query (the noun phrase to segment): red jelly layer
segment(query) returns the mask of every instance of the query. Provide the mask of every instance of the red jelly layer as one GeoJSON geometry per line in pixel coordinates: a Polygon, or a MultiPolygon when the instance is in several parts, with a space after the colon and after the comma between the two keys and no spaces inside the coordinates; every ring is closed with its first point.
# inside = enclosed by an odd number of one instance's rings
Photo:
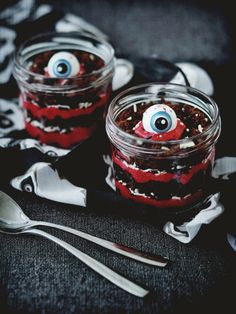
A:
{"type": "Polygon", "coordinates": [[[100,100],[94,103],[90,106],[87,108],[65,109],[61,108],[51,107],[50,106],[42,108],[36,104],[31,102],[25,101],[23,103],[24,108],[30,111],[33,117],[34,117],[39,120],[43,118],[44,119],[52,120],[58,117],[65,119],[68,119],[77,116],[87,115],[91,114],[97,109],[104,106],[108,103],[109,98],[109,94],[108,93],[100,95],[100,100]]]}
{"type": "Polygon", "coordinates": [[[84,127],[81,127],[73,128],[73,130],[67,133],[53,132],[45,132],[39,128],[34,126],[30,123],[26,123],[25,127],[27,131],[32,137],[37,138],[39,139],[41,143],[48,144],[56,144],[63,148],[70,148],[71,146],[83,141],[90,137],[96,128],[96,124],[88,128],[84,127]]]}
{"type": "Polygon", "coordinates": [[[185,197],[186,198],[175,199],[157,200],[149,197],[145,197],[140,195],[133,195],[127,187],[121,183],[116,180],[115,181],[115,185],[117,190],[119,190],[122,196],[126,198],[137,202],[146,204],[157,207],[162,208],[180,207],[195,203],[199,199],[203,196],[203,192],[202,190],[198,190],[198,191],[192,194],[185,197]]]}
{"type": "Polygon", "coordinates": [[[213,161],[214,159],[214,152],[211,152],[205,160],[205,161],[195,165],[191,167],[187,173],[184,173],[180,168],[180,170],[175,172],[176,173],[162,173],[156,174],[150,171],[145,171],[141,169],[136,169],[132,167],[130,167],[128,163],[125,161],[123,161],[114,154],[113,153],[112,159],[113,157],[113,162],[117,164],[120,168],[130,174],[137,183],[145,183],[151,181],[167,182],[174,179],[178,180],[179,182],[183,184],[187,184],[195,174],[202,170],[206,170],[213,161]]]}

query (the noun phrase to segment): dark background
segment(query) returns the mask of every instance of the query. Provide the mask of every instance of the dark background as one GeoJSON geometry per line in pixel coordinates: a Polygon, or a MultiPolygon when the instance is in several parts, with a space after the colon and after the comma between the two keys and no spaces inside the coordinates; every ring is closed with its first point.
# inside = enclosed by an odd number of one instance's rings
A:
{"type": "Polygon", "coordinates": [[[177,61],[212,62],[219,65],[231,62],[234,56],[233,45],[234,45],[233,30],[234,15],[233,4],[229,1],[200,1],[194,0],[190,1],[184,0],[150,0],[144,1],[140,0],[132,1],[97,0],[77,1],[56,0],[50,2],[56,7],[78,15],[97,26],[108,35],[115,46],[117,53],[147,56],[152,55],[172,61],[177,61]]]}
{"type": "MultiPolygon", "coordinates": [[[[9,193],[16,199],[30,217],[40,220],[45,220],[67,225],[106,239],[113,240],[151,252],[168,256],[172,262],[167,269],[155,268],[118,256],[92,244],[60,232],[50,231],[136,282],[152,291],[151,296],[143,300],[127,294],[102,278],[61,248],[46,240],[32,237],[18,237],[0,236],[0,313],[150,313],[199,313],[214,312],[229,313],[233,306],[235,294],[234,289],[236,283],[235,254],[227,242],[226,237],[228,222],[225,215],[207,226],[203,226],[199,235],[189,245],[184,245],[163,233],[155,223],[145,223],[134,217],[128,218],[105,212],[100,208],[92,208],[86,209],[68,205],[62,205],[9,189],[9,193]]],[[[108,35],[118,54],[127,56],[131,55],[148,56],[153,55],[171,61],[189,61],[198,63],[207,69],[214,81],[216,92],[214,96],[220,108],[223,122],[223,130],[217,155],[236,155],[234,140],[234,114],[230,114],[234,105],[235,43],[233,32],[235,26],[233,5],[228,1],[124,1],[89,0],[85,1],[54,0],[49,2],[57,8],[76,14],[97,26],[108,35]]]]}

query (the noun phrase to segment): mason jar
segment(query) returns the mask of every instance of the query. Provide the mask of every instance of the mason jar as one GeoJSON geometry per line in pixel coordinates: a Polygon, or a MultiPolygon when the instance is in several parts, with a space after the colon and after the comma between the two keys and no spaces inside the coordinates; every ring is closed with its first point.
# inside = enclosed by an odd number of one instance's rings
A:
{"type": "MultiPolygon", "coordinates": [[[[106,119],[106,131],[111,143],[114,172],[114,181],[117,192],[124,197],[137,202],[147,204],[159,208],[181,210],[195,206],[206,200],[209,181],[215,156],[215,145],[221,131],[221,122],[218,108],[214,100],[200,91],[193,88],[175,84],[163,83],[154,83],[134,87],[122,92],[114,98],[109,107],[106,119]],[[169,132],[157,134],[149,132],[143,128],[140,132],[142,118],[144,123],[150,123],[146,108],[152,107],[149,111],[159,108],[163,108],[163,104],[176,112],[179,127],[172,131],[174,135],[169,132]]],[[[158,122],[165,123],[163,119],[158,122]]]]}
{"type": "Polygon", "coordinates": [[[39,35],[28,40],[20,46],[15,55],[13,74],[18,84],[20,91],[20,103],[22,104],[25,121],[25,128],[30,136],[37,139],[42,143],[48,144],[63,148],[70,148],[79,143],[89,138],[95,131],[103,121],[104,110],[109,100],[111,93],[111,84],[114,71],[114,50],[109,43],[101,39],[75,32],[63,33],[59,33],[54,32],[39,35]]]}

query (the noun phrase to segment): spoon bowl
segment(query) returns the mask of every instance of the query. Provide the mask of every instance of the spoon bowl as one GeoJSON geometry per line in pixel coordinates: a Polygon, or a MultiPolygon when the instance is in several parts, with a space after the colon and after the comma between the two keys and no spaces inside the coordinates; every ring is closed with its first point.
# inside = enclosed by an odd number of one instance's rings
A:
{"type": "Polygon", "coordinates": [[[0,227],[4,229],[10,229],[8,230],[15,229],[20,229],[24,228],[28,225],[30,224],[30,219],[24,213],[18,204],[10,197],[6,194],[4,192],[0,191],[0,227]]]}

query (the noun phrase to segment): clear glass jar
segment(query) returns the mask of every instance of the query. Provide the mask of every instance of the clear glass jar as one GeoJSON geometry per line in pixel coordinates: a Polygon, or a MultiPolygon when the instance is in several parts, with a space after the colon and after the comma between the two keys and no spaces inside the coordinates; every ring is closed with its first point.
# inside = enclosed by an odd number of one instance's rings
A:
{"type": "MultiPolygon", "coordinates": [[[[199,204],[206,199],[206,192],[214,160],[216,143],[221,131],[221,122],[217,105],[214,100],[198,90],[181,85],[165,83],[154,83],[133,87],[121,93],[114,98],[109,107],[106,119],[106,130],[112,146],[112,157],[114,169],[116,190],[123,196],[129,199],[161,208],[175,209],[182,210],[199,204]],[[163,101],[170,103],[174,106],[179,105],[188,105],[190,109],[197,108],[209,119],[208,125],[205,130],[190,137],[175,140],[163,141],[156,141],[139,137],[124,130],[119,127],[117,122],[120,115],[130,108],[135,112],[139,111],[140,106],[150,103],[162,105],[163,101]]],[[[126,122],[132,120],[132,115],[129,115],[126,122]]]]}
{"type": "Polygon", "coordinates": [[[114,71],[114,51],[110,44],[100,39],[75,32],[69,33],[48,33],[39,35],[22,44],[16,52],[13,73],[16,79],[20,89],[20,101],[24,109],[25,115],[25,127],[28,132],[33,138],[37,138],[40,142],[53,145],[64,148],[69,148],[85,140],[92,135],[102,121],[105,106],[108,103],[111,92],[111,84],[114,71]],[[52,55],[59,52],[81,53],[81,54],[86,65],[86,58],[92,58],[88,61],[98,67],[95,69],[92,65],[90,71],[71,77],[52,77],[45,73],[37,73],[30,68],[36,59],[39,65],[43,63],[48,54],[52,55]],[[95,63],[99,61],[103,63],[99,67],[95,63]]]}

